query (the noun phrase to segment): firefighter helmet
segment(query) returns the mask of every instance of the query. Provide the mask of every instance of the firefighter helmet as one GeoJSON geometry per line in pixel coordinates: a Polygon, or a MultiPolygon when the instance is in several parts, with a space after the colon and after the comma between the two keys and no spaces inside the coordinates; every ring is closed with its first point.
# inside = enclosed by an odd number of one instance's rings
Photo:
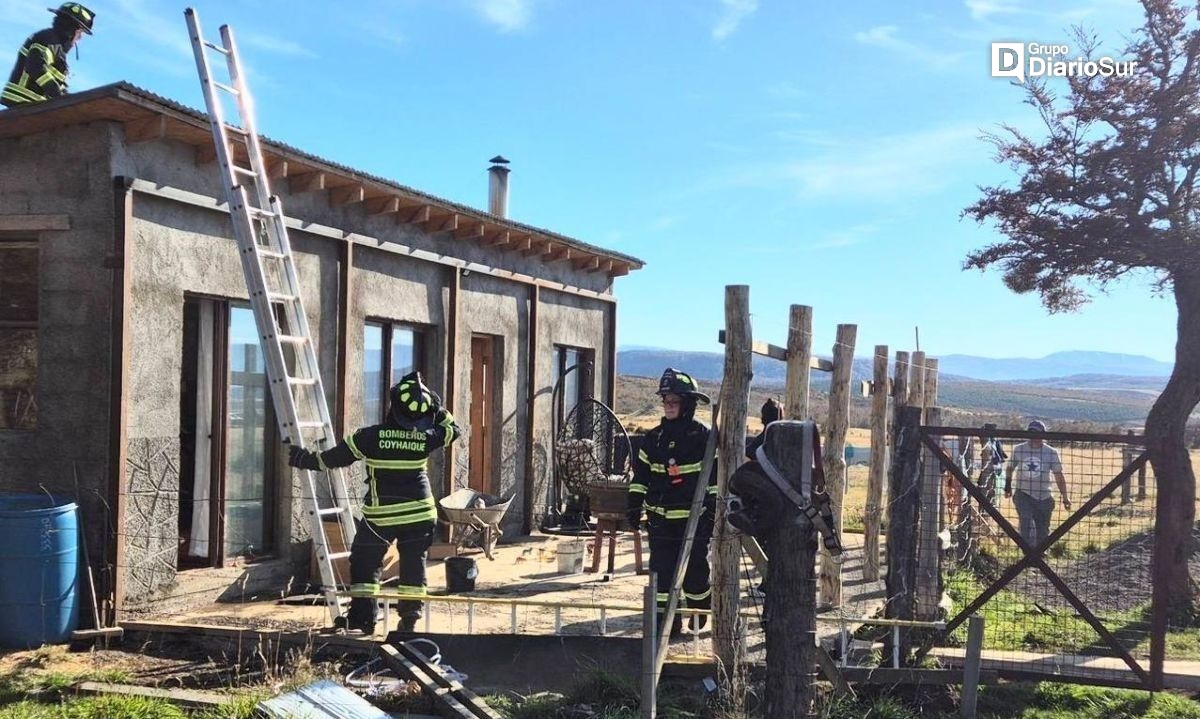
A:
{"type": "Polygon", "coordinates": [[[391,390],[390,395],[393,411],[402,417],[410,419],[417,419],[429,415],[436,406],[436,394],[425,385],[419,372],[413,372],[404,376],[391,390]]]}
{"type": "Polygon", "coordinates": [[[699,391],[697,382],[688,374],[673,368],[667,368],[661,376],[657,395],[675,394],[685,398],[692,397],[700,404],[708,405],[711,401],[707,395],[699,391]]]}
{"type": "Polygon", "coordinates": [[[78,3],[70,2],[65,2],[57,8],[48,8],[48,10],[58,16],[66,18],[72,21],[87,34],[91,35],[95,17],[95,13],[86,7],[78,3]]]}

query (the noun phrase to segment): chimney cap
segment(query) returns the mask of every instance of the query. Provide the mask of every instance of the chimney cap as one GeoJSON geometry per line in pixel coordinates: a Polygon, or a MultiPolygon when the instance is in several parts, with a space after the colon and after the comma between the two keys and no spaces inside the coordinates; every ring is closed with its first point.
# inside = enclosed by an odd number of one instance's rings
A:
{"type": "Polygon", "coordinates": [[[510,161],[505,158],[501,155],[497,155],[489,160],[490,163],[497,164],[509,164],[510,161]]]}

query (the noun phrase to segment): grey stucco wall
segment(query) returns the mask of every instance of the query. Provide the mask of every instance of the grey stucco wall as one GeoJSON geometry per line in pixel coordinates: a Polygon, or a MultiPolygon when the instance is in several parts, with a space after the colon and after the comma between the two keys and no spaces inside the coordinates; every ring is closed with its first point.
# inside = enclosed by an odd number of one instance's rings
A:
{"type": "Polygon", "coordinates": [[[541,291],[538,318],[537,374],[536,382],[535,419],[533,498],[534,526],[538,524],[550,508],[548,500],[553,479],[550,459],[553,418],[552,390],[558,378],[557,347],[568,346],[593,350],[595,365],[591,394],[607,404],[607,383],[612,370],[609,360],[610,343],[616,339],[606,337],[609,313],[615,309],[613,305],[603,301],[579,297],[558,292],[541,291]]]}
{"type": "Polygon", "coordinates": [[[6,235],[37,240],[39,255],[39,304],[36,384],[37,424],[32,430],[0,430],[0,493],[45,492],[74,497],[74,470],[78,470],[83,524],[92,557],[98,562],[110,558],[107,550],[106,513],[108,478],[111,295],[113,273],[106,263],[114,244],[113,191],[109,173],[111,126],[100,124],[65,128],[20,138],[0,140],[0,214],[64,214],[70,216],[70,230],[6,235]]]}
{"type": "MultiPolygon", "coordinates": [[[[215,165],[196,166],[194,147],[166,139],[126,145],[120,124],[96,123],[0,142],[0,213],[69,214],[73,222],[70,231],[40,233],[41,308],[38,355],[39,428],[29,432],[0,431],[0,491],[71,490],[72,465],[78,465],[91,546],[104,545],[103,511],[109,490],[109,397],[112,272],[106,265],[114,240],[112,177],[124,175],[223,199],[215,165]]],[[[128,441],[125,471],[127,556],[122,559],[127,599],[132,604],[179,592],[177,518],[179,510],[180,404],[184,298],[188,293],[237,300],[248,297],[227,215],[135,192],[129,247],[133,301],[128,306],[131,358],[127,387],[128,441]]],[[[567,262],[547,263],[397,223],[393,216],[368,216],[362,204],[331,207],[325,191],[290,195],[285,181],[275,183],[289,216],[384,240],[384,250],[356,245],[346,360],[350,369],[348,428],[361,424],[362,323],[366,316],[425,326],[427,376],[433,386],[444,391],[448,287],[456,270],[385,251],[392,242],[599,291],[612,287],[606,274],[578,272],[567,262]]],[[[471,333],[500,337],[500,427],[493,452],[499,491],[518,494],[505,526],[509,537],[522,520],[527,422],[528,286],[475,273],[461,279],[455,407],[461,426],[469,427],[471,333]]],[[[308,319],[314,330],[330,407],[336,407],[338,241],[291,231],[308,319]]],[[[550,427],[549,389],[555,379],[553,345],[563,343],[597,350],[596,393],[604,388],[603,302],[571,299],[544,289],[537,381],[545,391],[538,404],[540,433],[550,427]]],[[[307,526],[301,519],[300,488],[286,469],[277,481],[280,510],[275,520],[275,539],[284,556],[306,548],[307,526]]],[[[457,447],[455,478],[465,484],[470,437],[464,436],[457,447]]],[[[542,442],[539,480],[534,496],[544,496],[548,469],[542,442]]],[[[434,487],[440,487],[442,472],[437,460],[430,464],[434,487]]],[[[487,178],[480,171],[480,198],[487,178]]]]}

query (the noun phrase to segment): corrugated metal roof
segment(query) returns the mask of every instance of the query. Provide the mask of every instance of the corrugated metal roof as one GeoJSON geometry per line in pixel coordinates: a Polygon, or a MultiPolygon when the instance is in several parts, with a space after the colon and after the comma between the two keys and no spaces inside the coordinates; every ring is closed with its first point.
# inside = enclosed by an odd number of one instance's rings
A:
{"type": "MultiPolygon", "coordinates": [[[[264,151],[293,156],[298,160],[356,180],[373,183],[452,211],[481,217],[492,223],[545,238],[564,245],[627,263],[633,269],[644,267],[644,261],[630,255],[594,245],[542,228],[493,215],[488,212],[427,193],[392,180],[358,170],[317,156],[285,143],[263,136],[264,151]]],[[[64,112],[64,123],[87,121],[87,115],[80,112],[81,106],[93,101],[114,98],[120,100],[136,100],[144,107],[154,110],[154,106],[178,116],[190,117],[198,126],[208,130],[207,114],[127,82],[118,82],[29,107],[0,112],[0,137],[21,134],[21,127],[27,123],[16,122],[16,132],[4,132],[5,119],[26,120],[38,114],[73,109],[70,113],[64,112]]]]}
{"type": "Polygon", "coordinates": [[[391,719],[391,715],[374,706],[354,693],[329,679],[315,682],[290,692],[261,702],[257,708],[268,717],[282,719],[391,719]]]}

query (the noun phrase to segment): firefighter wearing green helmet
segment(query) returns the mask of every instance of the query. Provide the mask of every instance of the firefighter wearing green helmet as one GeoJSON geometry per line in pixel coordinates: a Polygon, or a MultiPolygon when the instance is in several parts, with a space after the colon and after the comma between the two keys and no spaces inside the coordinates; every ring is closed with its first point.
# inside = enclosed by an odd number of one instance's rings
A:
{"type": "MultiPolygon", "coordinates": [[[[436,524],[437,512],[426,469],[429,455],[448,446],[461,435],[453,416],[441,406],[439,397],[425,385],[418,371],[404,376],[390,391],[390,408],[383,423],[359,429],[330,450],[318,453],[292,445],[289,450],[291,466],[316,471],[347,466],[361,460],[366,464],[368,489],[350,555],[351,591],[374,592],[380,591],[381,563],[390,544],[396,541],[400,560],[399,592],[413,598],[399,601],[400,632],[412,632],[421,615],[426,589],[426,560],[436,524]]],[[[375,600],[365,597],[354,597],[340,627],[372,635],[375,627],[375,600]]]]}
{"type": "MultiPolygon", "coordinates": [[[[697,483],[704,483],[708,488],[682,582],[682,601],[691,609],[708,609],[711,605],[708,552],[712,532],[717,489],[714,472],[701,476],[710,429],[693,417],[698,404],[710,404],[710,397],[700,392],[694,379],[686,373],[669,367],[661,377],[657,394],[662,398],[663,416],[660,424],[647,432],[633,462],[634,474],[629,487],[627,520],[635,531],[639,528],[644,509],[647,519],[650,553],[650,571],[656,575],[659,631],[664,631],[662,624],[679,556],[682,549],[697,483]]],[[[695,632],[706,624],[706,615],[695,615],[691,625],[695,632]]],[[[669,630],[672,635],[680,634],[683,626],[677,614],[669,630]]]]}
{"type": "Polygon", "coordinates": [[[54,15],[53,25],[30,36],[21,47],[12,72],[0,95],[0,104],[14,108],[41,102],[67,94],[67,82],[68,72],[67,53],[86,34],[91,35],[96,14],[83,5],[67,2],[56,8],[49,9],[54,15]]]}

